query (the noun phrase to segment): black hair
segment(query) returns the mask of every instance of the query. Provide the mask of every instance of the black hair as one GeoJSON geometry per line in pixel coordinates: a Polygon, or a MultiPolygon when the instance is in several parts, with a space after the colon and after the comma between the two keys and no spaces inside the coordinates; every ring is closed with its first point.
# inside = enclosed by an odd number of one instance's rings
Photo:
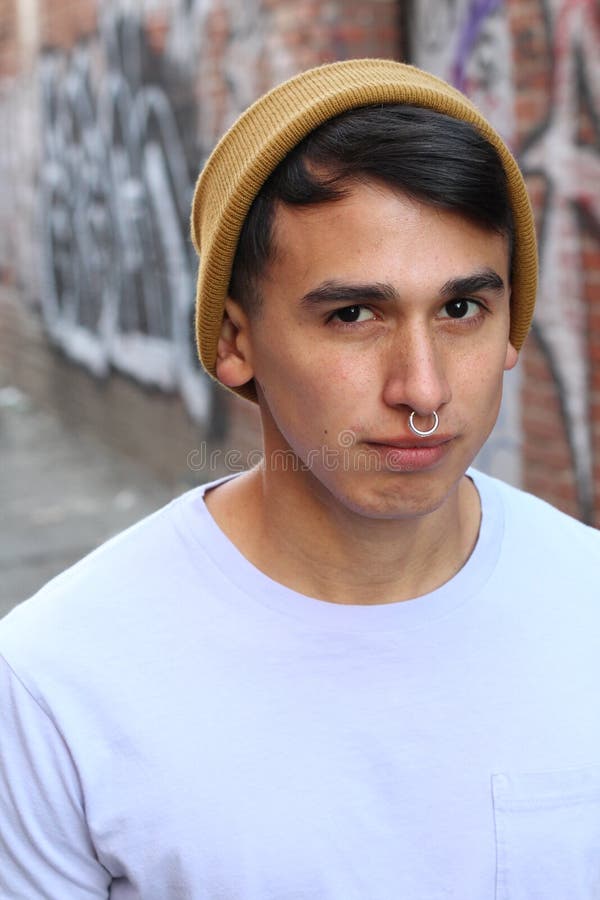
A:
{"type": "Polygon", "coordinates": [[[425,203],[460,214],[475,224],[508,237],[511,257],[514,229],[506,175],[497,151],[471,124],[425,108],[391,104],[352,109],[324,123],[300,142],[276,168],[258,193],[244,221],[232,269],[229,294],[251,312],[260,305],[259,281],[273,252],[273,227],[276,205],[280,203],[303,206],[337,200],[346,195],[352,183],[374,179],[425,203]]]}

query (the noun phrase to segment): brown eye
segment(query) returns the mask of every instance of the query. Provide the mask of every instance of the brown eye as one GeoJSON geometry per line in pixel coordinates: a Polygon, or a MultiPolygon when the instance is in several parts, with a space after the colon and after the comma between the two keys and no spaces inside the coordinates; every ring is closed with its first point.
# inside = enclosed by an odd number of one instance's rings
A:
{"type": "Polygon", "coordinates": [[[457,299],[447,302],[444,306],[444,317],[459,319],[470,318],[476,315],[481,307],[475,300],[461,299],[457,299]]]}
{"type": "Polygon", "coordinates": [[[375,318],[374,314],[367,307],[360,305],[353,305],[338,310],[333,314],[333,318],[336,318],[343,323],[350,324],[375,318]]]}
{"type": "Polygon", "coordinates": [[[348,322],[353,322],[357,321],[361,311],[362,307],[358,306],[350,306],[343,309],[339,310],[336,314],[341,321],[348,322]]]}
{"type": "Polygon", "coordinates": [[[466,300],[456,300],[446,304],[445,308],[448,314],[452,318],[462,318],[467,315],[470,306],[466,300]]]}

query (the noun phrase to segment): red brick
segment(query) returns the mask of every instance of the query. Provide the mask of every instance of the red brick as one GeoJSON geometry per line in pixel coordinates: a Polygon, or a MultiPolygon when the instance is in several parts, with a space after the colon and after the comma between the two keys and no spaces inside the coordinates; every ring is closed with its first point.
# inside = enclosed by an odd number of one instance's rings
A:
{"type": "Polygon", "coordinates": [[[75,3],[71,0],[39,0],[40,33],[40,42],[43,47],[63,48],[67,49],[71,47],[79,40],[95,33],[98,26],[98,6],[96,0],[79,0],[75,3]]]}
{"type": "Polygon", "coordinates": [[[19,67],[19,44],[17,10],[17,0],[0,0],[0,78],[17,75],[19,67]]]}

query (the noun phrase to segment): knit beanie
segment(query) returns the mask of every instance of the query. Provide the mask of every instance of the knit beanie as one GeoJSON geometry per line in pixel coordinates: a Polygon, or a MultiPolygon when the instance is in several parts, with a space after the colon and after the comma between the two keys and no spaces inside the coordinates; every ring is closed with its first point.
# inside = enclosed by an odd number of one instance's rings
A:
{"type": "MultiPolygon", "coordinates": [[[[327,121],[348,110],[378,104],[402,104],[428,108],[472,124],[497,151],[506,174],[515,230],[511,304],[510,339],[516,350],[520,349],[528,332],[533,314],[537,284],[537,254],[533,215],[524,182],[516,161],[501,138],[471,102],[460,92],[439,78],[412,66],[386,59],[360,59],[333,63],[306,71],[275,87],[248,108],[218,142],[199,176],[194,193],[191,216],[191,236],[200,258],[196,299],[196,332],[199,357],[206,371],[215,379],[217,347],[237,244],[244,220],[257,194],[276,167],[308,134],[327,121]]],[[[234,392],[256,401],[255,384],[251,381],[234,392]]]]}

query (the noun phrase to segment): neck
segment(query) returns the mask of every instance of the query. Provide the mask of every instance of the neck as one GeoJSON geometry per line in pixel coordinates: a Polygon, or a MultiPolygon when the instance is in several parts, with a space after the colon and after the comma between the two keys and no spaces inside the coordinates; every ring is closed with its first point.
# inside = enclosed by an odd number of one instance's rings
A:
{"type": "Polygon", "coordinates": [[[480,519],[479,497],[470,480],[464,477],[439,508],[425,515],[401,520],[369,518],[351,511],[334,499],[310,473],[300,480],[296,473],[276,472],[257,468],[207,494],[207,506],[219,526],[249,561],[271,578],[298,592],[327,601],[351,604],[376,604],[406,600],[428,593],[453,577],[470,555],[477,539],[480,519]]]}

